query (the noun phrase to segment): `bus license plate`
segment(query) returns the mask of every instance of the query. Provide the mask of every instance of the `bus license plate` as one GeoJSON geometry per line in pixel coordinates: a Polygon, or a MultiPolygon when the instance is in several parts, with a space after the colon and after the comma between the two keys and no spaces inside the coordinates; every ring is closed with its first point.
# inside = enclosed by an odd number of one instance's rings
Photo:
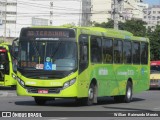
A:
{"type": "Polygon", "coordinates": [[[48,92],[48,90],[38,90],[38,93],[43,94],[47,94],[48,92]]]}

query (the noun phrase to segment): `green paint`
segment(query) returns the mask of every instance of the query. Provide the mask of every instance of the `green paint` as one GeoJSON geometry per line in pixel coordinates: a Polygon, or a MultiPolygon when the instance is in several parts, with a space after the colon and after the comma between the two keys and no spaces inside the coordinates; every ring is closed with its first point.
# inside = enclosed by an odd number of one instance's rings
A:
{"type": "MultiPolygon", "coordinates": [[[[150,68],[149,61],[147,65],[119,64],[103,64],[105,63],[97,64],[92,64],[90,61],[90,57],[89,59],[89,66],[80,74],[78,74],[78,70],[66,77],[61,79],[51,79],[47,80],[37,79],[33,79],[25,77],[19,72],[17,74],[19,78],[23,81],[24,81],[27,86],[38,87],[63,87],[63,84],[68,81],[73,79],[76,78],[76,82],[74,84],[67,88],[62,90],[59,94],[46,94],[28,93],[27,90],[18,83],[17,87],[17,91],[18,95],[25,96],[34,96],[55,97],[88,97],[88,93],[89,85],[94,78],[97,82],[98,90],[98,96],[107,96],[124,95],[126,91],[126,84],[129,79],[132,80],[133,86],[133,91],[134,93],[141,92],[141,91],[149,89],[149,80],[150,68]],[[144,72],[142,73],[142,68],[144,72]]],[[[78,39],[80,34],[85,34],[92,35],[103,36],[111,38],[117,38],[122,39],[129,38],[126,40],[133,41],[133,40],[140,41],[144,41],[149,43],[149,40],[146,38],[138,37],[127,31],[108,29],[101,28],[95,27],[69,27],[69,29],[75,29],[76,33],[77,45],[78,43],[78,39]]],[[[67,27],[62,26],[58,28],[64,29],[62,28],[67,29],[68,27],[67,27]]],[[[49,29],[53,28],[57,27],[53,27],[49,26],[50,27],[44,27],[49,29]]],[[[148,62],[150,59],[150,55],[148,55],[148,62]]],[[[45,28],[43,27],[33,27],[36,28],[45,28]]],[[[89,57],[90,55],[90,48],[89,50],[89,57]]]]}

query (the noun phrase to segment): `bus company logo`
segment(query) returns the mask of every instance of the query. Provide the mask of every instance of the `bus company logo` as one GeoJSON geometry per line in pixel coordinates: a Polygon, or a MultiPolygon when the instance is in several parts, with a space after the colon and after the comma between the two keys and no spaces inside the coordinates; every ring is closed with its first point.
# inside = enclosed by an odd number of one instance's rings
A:
{"type": "Polygon", "coordinates": [[[143,76],[145,71],[143,67],[141,70],[141,73],[143,76]]]}
{"type": "Polygon", "coordinates": [[[2,117],[12,117],[11,114],[11,112],[2,112],[2,117]]]}

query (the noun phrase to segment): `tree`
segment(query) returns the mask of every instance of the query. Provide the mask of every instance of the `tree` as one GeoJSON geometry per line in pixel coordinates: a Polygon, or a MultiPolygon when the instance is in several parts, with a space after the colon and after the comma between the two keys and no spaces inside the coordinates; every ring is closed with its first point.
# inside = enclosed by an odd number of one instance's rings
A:
{"type": "Polygon", "coordinates": [[[108,28],[113,28],[114,24],[113,20],[109,19],[108,18],[108,22],[97,23],[95,22],[93,23],[95,27],[99,27],[108,28]]]}
{"type": "MultiPolygon", "coordinates": [[[[126,20],[126,22],[122,23],[124,22],[119,22],[119,29],[122,30],[126,30],[132,33],[136,36],[140,36],[142,37],[146,36],[146,26],[145,28],[146,22],[142,21],[143,20],[132,19],[130,20],[126,20]]],[[[113,28],[114,24],[114,21],[110,19],[109,18],[108,22],[104,22],[100,24],[101,23],[94,23],[94,26],[98,27],[109,28],[113,28]]]]}
{"type": "Polygon", "coordinates": [[[147,23],[141,20],[136,19],[132,19],[130,20],[126,20],[126,22],[124,24],[124,29],[122,30],[126,30],[132,33],[136,36],[139,36],[144,37],[148,34],[146,34],[146,30],[147,30],[145,26],[146,24],[147,23]]]}
{"type": "Polygon", "coordinates": [[[153,32],[150,27],[147,32],[148,34],[148,36],[150,40],[150,46],[151,60],[160,60],[160,26],[156,26],[156,28],[153,32]]]}

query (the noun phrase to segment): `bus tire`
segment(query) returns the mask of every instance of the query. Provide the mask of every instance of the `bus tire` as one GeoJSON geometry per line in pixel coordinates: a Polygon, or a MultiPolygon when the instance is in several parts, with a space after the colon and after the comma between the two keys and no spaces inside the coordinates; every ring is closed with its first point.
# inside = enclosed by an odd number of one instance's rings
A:
{"type": "Polygon", "coordinates": [[[128,80],[126,87],[126,91],[125,95],[115,96],[114,97],[115,102],[119,102],[117,103],[121,102],[130,103],[132,99],[132,83],[129,81],[128,80]]]}
{"type": "Polygon", "coordinates": [[[76,100],[76,104],[81,105],[89,106],[93,105],[95,97],[97,97],[95,93],[96,92],[96,88],[94,84],[92,83],[91,83],[89,88],[88,91],[88,97],[86,98],[77,98],[76,100]]]}
{"type": "Polygon", "coordinates": [[[93,105],[95,97],[97,97],[95,93],[96,93],[96,88],[94,84],[92,83],[91,83],[89,88],[88,91],[88,97],[84,99],[84,104],[87,106],[93,105]]]}
{"type": "Polygon", "coordinates": [[[38,105],[44,105],[45,104],[47,100],[40,97],[34,97],[35,103],[38,105]]]}
{"type": "Polygon", "coordinates": [[[126,92],[124,102],[129,103],[131,102],[132,98],[133,91],[132,87],[132,83],[129,81],[128,80],[126,88],[126,92]]]}

